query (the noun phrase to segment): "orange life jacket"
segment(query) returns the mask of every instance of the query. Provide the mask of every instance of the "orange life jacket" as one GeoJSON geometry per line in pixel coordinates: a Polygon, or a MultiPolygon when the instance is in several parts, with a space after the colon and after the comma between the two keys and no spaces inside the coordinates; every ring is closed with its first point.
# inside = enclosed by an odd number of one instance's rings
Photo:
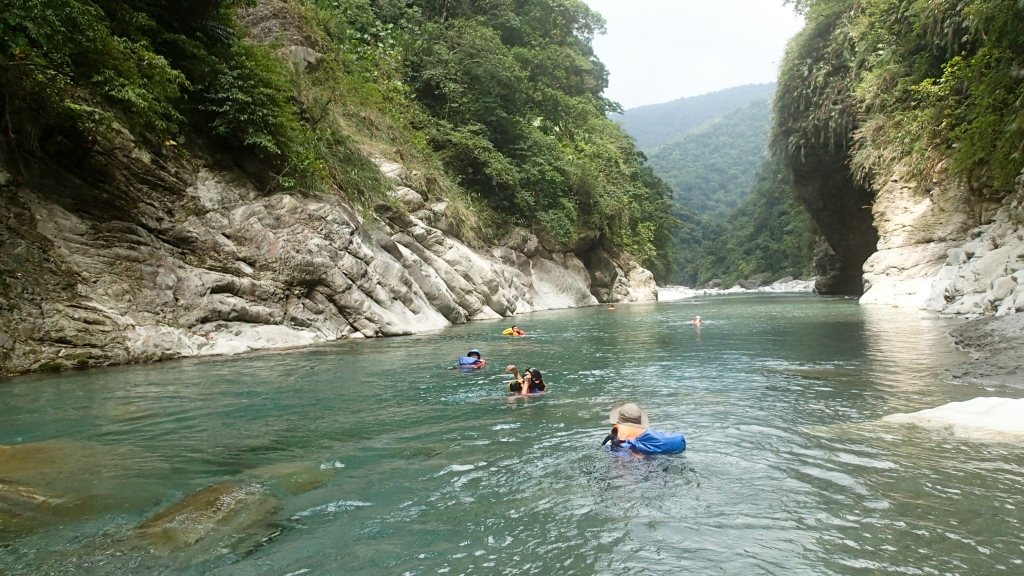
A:
{"type": "Polygon", "coordinates": [[[634,439],[647,430],[643,428],[620,423],[613,427],[612,432],[620,441],[630,440],[634,439]]]}

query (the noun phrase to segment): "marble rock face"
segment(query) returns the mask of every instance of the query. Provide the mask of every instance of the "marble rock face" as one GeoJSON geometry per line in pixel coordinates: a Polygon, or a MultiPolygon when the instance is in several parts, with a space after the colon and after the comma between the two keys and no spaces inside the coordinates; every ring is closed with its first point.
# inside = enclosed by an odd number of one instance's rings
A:
{"type": "Polygon", "coordinates": [[[1024,289],[1019,288],[1024,281],[1024,231],[1019,199],[1012,198],[997,206],[975,206],[964,191],[954,186],[938,185],[926,191],[915,185],[894,179],[880,192],[873,208],[880,239],[877,252],[864,264],[865,291],[860,303],[914,307],[942,313],[967,315],[984,314],[1004,315],[1024,310],[1024,289]]]}
{"type": "MultiPolygon", "coordinates": [[[[561,246],[516,228],[497,246],[466,246],[448,219],[449,201],[416,191],[417,173],[378,153],[368,153],[390,189],[389,202],[362,213],[340,193],[323,197],[291,192],[269,193],[238,173],[215,169],[173,147],[142,147],[126,129],[114,127],[72,168],[44,160],[21,181],[0,167],[0,375],[68,368],[305,346],[336,339],[402,335],[434,330],[473,319],[499,318],[538,310],[657,299],[655,280],[632,256],[602,243],[596,234],[585,235],[574,246],[561,246]]],[[[239,10],[239,21],[251,41],[270,46],[299,71],[313,71],[322,59],[319,40],[293,2],[262,0],[239,10]]]]}
{"type": "Polygon", "coordinates": [[[393,204],[379,204],[375,212],[361,215],[341,197],[318,198],[290,192],[264,194],[238,175],[207,168],[163,164],[127,140],[112,148],[110,170],[124,180],[114,189],[101,189],[62,174],[48,182],[0,186],[0,272],[0,299],[7,312],[0,315],[0,374],[297,347],[344,338],[395,336],[430,331],[470,320],[499,318],[538,310],[657,299],[653,276],[629,255],[613,248],[592,247],[587,252],[548,251],[528,231],[517,231],[498,246],[475,249],[411,214],[425,214],[423,196],[400,183],[405,168],[382,158],[378,163],[384,176],[394,183],[393,204]]]}

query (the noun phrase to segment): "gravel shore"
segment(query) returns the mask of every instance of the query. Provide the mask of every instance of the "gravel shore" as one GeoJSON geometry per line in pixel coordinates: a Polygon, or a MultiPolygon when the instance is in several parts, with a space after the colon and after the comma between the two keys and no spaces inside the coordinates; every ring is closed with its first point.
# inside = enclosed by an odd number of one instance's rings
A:
{"type": "Polygon", "coordinates": [[[972,381],[983,385],[992,384],[1024,388],[1024,314],[1012,314],[999,317],[985,317],[971,320],[953,329],[950,333],[958,346],[971,353],[972,359],[951,368],[950,372],[954,378],[972,381]]]}

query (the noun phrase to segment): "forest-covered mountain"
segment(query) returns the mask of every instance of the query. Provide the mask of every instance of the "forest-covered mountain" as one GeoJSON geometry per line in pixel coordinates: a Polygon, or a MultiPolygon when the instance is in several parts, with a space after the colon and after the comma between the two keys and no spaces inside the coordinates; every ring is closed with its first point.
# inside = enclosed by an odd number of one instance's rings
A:
{"type": "Polygon", "coordinates": [[[679,284],[702,287],[715,278],[722,281],[722,287],[733,287],[738,281],[761,275],[768,282],[789,276],[795,278],[809,278],[815,274],[813,256],[819,233],[809,215],[796,200],[792,191],[792,177],[777,159],[771,159],[759,167],[752,190],[724,220],[707,217],[684,205],[677,205],[672,213],[684,224],[674,233],[673,281],[679,284]]]}
{"type": "MultiPolygon", "coordinates": [[[[813,252],[818,233],[806,211],[794,199],[791,188],[793,179],[780,163],[766,160],[766,147],[771,125],[770,101],[774,84],[743,86],[706,95],[627,111],[627,118],[637,109],[649,116],[658,111],[661,125],[688,126],[695,118],[708,118],[675,138],[648,150],[649,167],[672,188],[672,215],[682,223],[673,233],[673,263],[669,282],[701,287],[713,279],[720,279],[727,288],[740,280],[763,274],[769,281],[787,276],[806,277],[813,275],[813,252]]],[[[651,133],[635,132],[639,124],[626,121],[621,124],[633,137],[651,137],[651,133]]]]}
{"type": "Polygon", "coordinates": [[[771,122],[769,97],[760,97],[749,103],[712,120],[685,134],[678,139],[659,146],[648,152],[649,161],[655,172],[673,188],[675,202],[684,202],[703,215],[720,219],[726,218],[751,191],[765,157],[765,149],[771,122]]]}
{"type": "Polygon", "coordinates": [[[770,97],[775,88],[775,83],[745,85],[697,96],[683,98],[664,103],[642,106],[626,110],[620,114],[610,116],[631,135],[635,138],[637,147],[646,151],[676,139],[707,122],[748,104],[754,100],[770,97]]]}
{"type": "Polygon", "coordinates": [[[432,199],[450,201],[453,231],[468,241],[491,242],[515,226],[527,227],[564,244],[606,242],[633,253],[659,275],[667,274],[671,221],[662,189],[626,134],[606,116],[615,107],[603,96],[608,72],[592,51],[591,40],[605,26],[601,17],[580,0],[534,0],[519,3],[365,0],[187,0],[180,2],[137,0],[8,0],[0,20],[0,84],[4,108],[0,163],[19,178],[27,175],[34,161],[53,161],[70,169],[87,171],[99,142],[120,133],[158,154],[176,150],[242,170],[267,192],[291,189],[310,195],[340,195],[367,207],[386,197],[387,186],[371,160],[378,149],[399,157],[419,179],[416,186],[432,199]],[[270,14],[289,22],[288,39],[269,29],[255,35],[270,14]]]}

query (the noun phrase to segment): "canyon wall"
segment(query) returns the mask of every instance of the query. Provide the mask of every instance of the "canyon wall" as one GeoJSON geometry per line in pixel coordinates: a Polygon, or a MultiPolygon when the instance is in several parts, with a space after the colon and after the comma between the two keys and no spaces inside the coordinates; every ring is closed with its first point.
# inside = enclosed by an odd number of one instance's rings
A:
{"type": "Polygon", "coordinates": [[[878,249],[864,264],[864,293],[860,303],[915,307],[940,313],[969,315],[986,314],[1004,315],[1024,310],[1024,211],[1021,200],[1024,196],[1023,189],[999,203],[981,201],[973,198],[957,185],[936,180],[923,187],[895,176],[878,192],[872,210],[879,236],[878,249]]]}
{"type": "Polygon", "coordinates": [[[499,318],[540,310],[657,299],[653,276],[626,253],[599,242],[575,252],[514,228],[498,245],[473,249],[445,231],[446,202],[426,204],[418,192],[404,185],[401,165],[379,158],[383,174],[392,181],[391,201],[362,210],[340,197],[313,197],[295,192],[265,193],[237,173],[218,169],[169,148],[156,153],[137,145],[125,132],[87,159],[89,170],[71,172],[54,165],[36,165],[20,180],[0,171],[0,375],[301,346],[340,339],[401,335],[440,329],[452,323],[499,318]]]}

